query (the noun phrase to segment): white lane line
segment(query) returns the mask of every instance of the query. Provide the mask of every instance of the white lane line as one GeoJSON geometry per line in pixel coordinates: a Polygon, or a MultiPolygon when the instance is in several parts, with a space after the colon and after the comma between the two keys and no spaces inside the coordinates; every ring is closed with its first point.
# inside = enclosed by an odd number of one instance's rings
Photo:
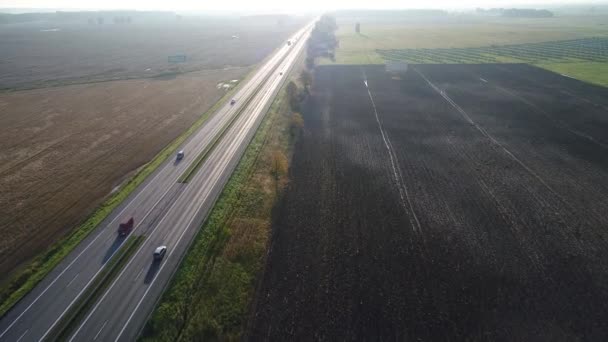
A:
{"type": "Polygon", "coordinates": [[[67,285],[66,288],[70,286],[75,280],[79,275],[81,273],[77,273],[73,278],[67,285]]]}
{"type": "Polygon", "coordinates": [[[139,277],[142,273],[144,271],[145,267],[143,267],[139,272],[135,278],[134,278],[133,282],[135,282],[139,277]]]}
{"type": "Polygon", "coordinates": [[[483,78],[479,77],[481,78],[479,78],[482,82],[487,83],[489,82],[483,78]]]}
{"type": "Polygon", "coordinates": [[[106,320],[102,326],[93,339],[94,340],[96,340],[99,336],[103,329],[106,325],[108,322],[108,320],[106,320]]]}
{"type": "Polygon", "coordinates": [[[396,161],[397,157],[393,149],[388,136],[385,132],[379,117],[376,105],[368,85],[365,73],[363,73],[364,81],[374,112],[379,129],[390,159],[393,172],[401,200],[402,205],[405,210],[411,212],[412,216],[410,220],[413,229],[419,233],[422,231],[420,222],[414,210],[413,204],[410,198],[407,187],[401,175],[401,172],[396,161]]]}
{"type": "Polygon", "coordinates": [[[26,335],[29,330],[28,328],[16,341],[17,342],[21,341],[22,338],[26,335]]]}

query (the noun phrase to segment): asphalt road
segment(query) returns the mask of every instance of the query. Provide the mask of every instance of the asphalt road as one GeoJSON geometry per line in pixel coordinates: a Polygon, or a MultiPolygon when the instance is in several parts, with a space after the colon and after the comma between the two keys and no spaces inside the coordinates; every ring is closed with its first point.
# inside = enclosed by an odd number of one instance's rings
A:
{"type": "Polygon", "coordinates": [[[132,234],[143,235],[147,238],[76,330],[71,339],[75,341],[88,340],[134,340],[195,235],[233,171],[282,83],[283,79],[304,46],[311,26],[307,26],[290,38],[296,44],[280,47],[237,92],[233,97],[238,101],[233,106],[228,103],[209,119],[182,147],[187,156],[178,163],[170,159],[152,175],[54,270],[32,291],[0,320],[0,341],[39,341],[46,337],[125,241],[117,236],[118,224],[134,217],[136,225],[132,234]],[[231,119],[238,114],[236,120],[212,151],[188,184],[176,183],[179,177],[231,119]],[[153,263],[152,252],[159,244],[168,246],[167,256],[159,263],[153,263]]]}

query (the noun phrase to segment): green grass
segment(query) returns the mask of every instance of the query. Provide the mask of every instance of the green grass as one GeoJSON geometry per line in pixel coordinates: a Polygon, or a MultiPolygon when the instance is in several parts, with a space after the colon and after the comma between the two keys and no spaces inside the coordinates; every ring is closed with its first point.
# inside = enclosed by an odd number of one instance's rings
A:
{"type": "MultiPolygon", "coordinates": [[[[339,29],[336,34],[340,44],[335,54],[336,64],[383,64],[388,60],[399,60],[411,63],[527,63],[569,75],[575,78],[597,84],[607,86],[606,65],[608,61],[606,46],[575,45],[579,42],[589,42],[589,38],[595,37],[608,42],[608,16],[575,16],[535,19],[513,18],[490,18],[469,15],[429,19],[395,18],[376,18],[372,21],[368,19],[361,19],[361,34],[354,33],[355,18],[338,18],[339,29]]],[[[322,59],[320,64],[335,64],[329,59],[322,59]]]]}
{"type": "Polygon", "coordinates": [[[79,300],[75,303],[49,335],[48,340],[66,340],[69,336],[75,327],[84,317],[83,317],[102,294],[112,281],[124,267],[132,255],[136,252],[138,248],[145,240],[145,236],[130,236],[118,252],[98,275],[79,300]]]}
{"type": "MultiPolygon", "coordinates": [[[[177,148],[209,118],[236,90],[238,85],[225,95],[208,110],[188,129],[156,155],[152,160],[143,167],[126,183],[116,192],[95,210],[93,214],[64,238],[54,244],[47,250],[36,257],[24,267],[15,271],[0,290],[0,318],[30,291],[54,268],[87,236],[154,171],[168,158],[173,156],[177,148]]],[[[251,75],[249,73],[245,79],[251,75]]]]}
{"type": "Polygon", "coordinates": [[[577,63],[541,63],[537,66],[578,79],[587,81],[588,82],[608,87],[608,63],[588,63],[581,62],[577,63]]]}
{"type": "Polygon", "coordinates": [[[247,311],[253,295],[258,274],[263,265],[266,246],[270,232],[271,212],[281,187],[273,182],[272,170],[272,156],[278,151],[289,155],[294,140],[289,127],[290,113],[284,89],[282,89],[260,126],[202,228],[195,238],[179,268],[144,329],[141,341],[237,340],[241,337],[247,318],[247,311]]]}

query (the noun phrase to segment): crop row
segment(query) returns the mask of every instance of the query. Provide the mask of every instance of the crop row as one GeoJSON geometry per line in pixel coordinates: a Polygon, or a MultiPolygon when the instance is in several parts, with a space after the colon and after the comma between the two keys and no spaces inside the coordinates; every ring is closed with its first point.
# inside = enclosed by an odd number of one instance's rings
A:
{"type": "Polygon", "coordinates": [[[412,63],[494,63],[503,61],[532,63],[541,62],[608,62],[608,38],[585,38],[582,39],[511,45],[464,48],[409,49],[375,50],[379,55],[388,60],[406,61],[412,63]]]}

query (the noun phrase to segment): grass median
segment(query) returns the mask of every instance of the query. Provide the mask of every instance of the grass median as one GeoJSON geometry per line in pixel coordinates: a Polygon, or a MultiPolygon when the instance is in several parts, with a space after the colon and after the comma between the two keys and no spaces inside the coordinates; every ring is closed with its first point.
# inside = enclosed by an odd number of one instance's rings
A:
{"type": "MultiPolygon", "coordinates": [[[[248,309],[254,294],[257,278],[263,266],[271,224],[272,209],[287,181],[286,173],[293,145],[301,127],[300,115],[291,112],[284,87],[273,103],[203,226],[195,238],[175,275],[143,330],[141,340],[146,341],[236,340],[243,334],[247,318],[248,309]]],[[[303,64],[301,57],[293,70],[300,70],[303,64]]]]}
{"type": "Polygon", "coordinates": [[[85,238],[150,175],[169,158],[173,156],[178,147],[182,144],[207,121],[209,117],[230,99],[245,81],[252,76],[251,70],[244,79],[238,85],[228,92],[208,110],[187,130],[157,154],[151,161],[141,168],[137,172],[129,181],[123,184],[119,190],[112,195],[94,211],[92,215],[65,237],[55,243],[47,250],[36,257],[25,266],[15,271],[0,289],[0,317],[2,317],[46,276],[85,238]]]}

